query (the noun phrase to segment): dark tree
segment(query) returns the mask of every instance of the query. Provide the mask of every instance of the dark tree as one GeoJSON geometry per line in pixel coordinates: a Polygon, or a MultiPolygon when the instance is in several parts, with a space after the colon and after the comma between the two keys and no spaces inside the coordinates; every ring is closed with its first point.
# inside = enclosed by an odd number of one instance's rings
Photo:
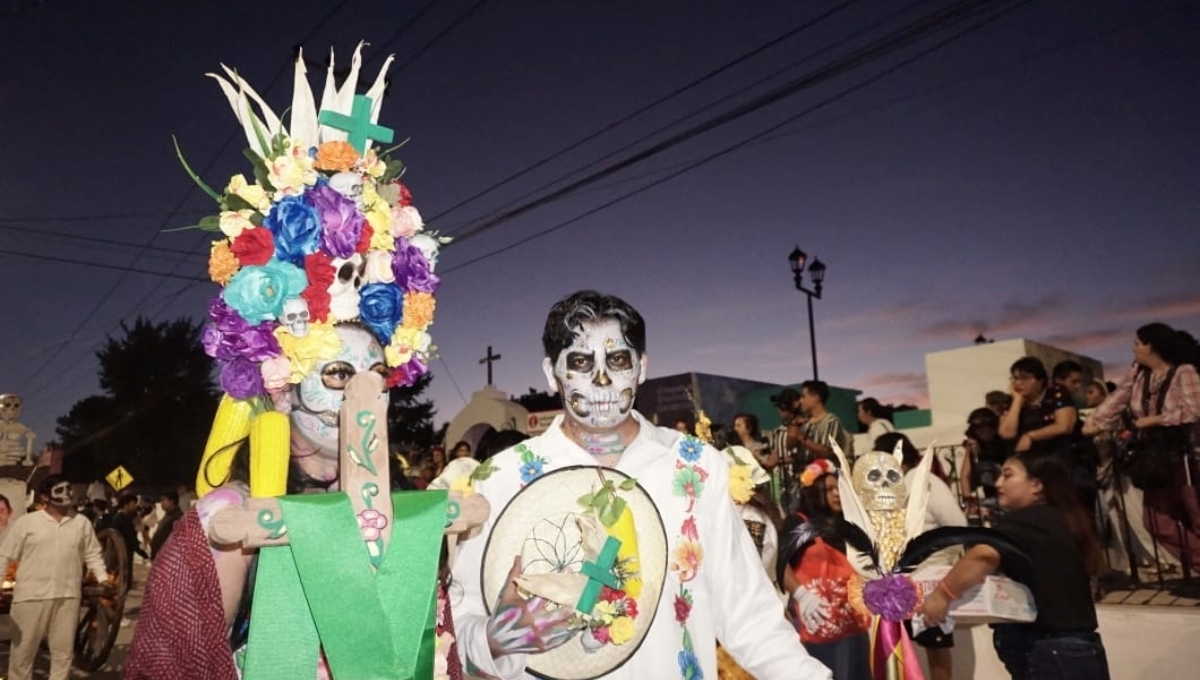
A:
{"type": "Polygon", "coordinates": [[[58,419],[57,433],[64,447],[64,468],[73,478],[99,478],[118,465],[124,465],[139,483],[150,485],[171,485],[189,483],[195,474],[220,393],[213,380],[213,365],[200,343],[202,324],[186,319],[157,323],[140,317],[131,325],[121,324],[122,338],[109,337],[96,354],[100,362],[99,382],[104,393],[79,400],[66,415],[58,419]]]}
{"type": "Polygon", "coordinates": [[[532,387],[530,387],[527,393],[513,398],[512,401],[518,403],[531,412],[555,410],[562,408],[562,399],[556,394],[552,394],[545,391],[539,391],[532,387]]]}
{"type": "Polygon", "coordinates": [[[394,387],[389,390],[388,429],[389,443],[429,451],[439,438],[432,421],[436,413],[432,401],[419,399],[432,381],[432,374],[426,373],[409,387],[394,387]]]}

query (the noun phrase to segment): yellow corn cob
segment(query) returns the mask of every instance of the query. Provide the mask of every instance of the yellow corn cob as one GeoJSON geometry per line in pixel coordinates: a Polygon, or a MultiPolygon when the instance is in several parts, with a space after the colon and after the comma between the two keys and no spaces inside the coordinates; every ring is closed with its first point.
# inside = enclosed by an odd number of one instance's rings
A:
{"type": "Polygon", "coordinates": [[[279,411],[266,411],[255,417],[250,426],[250,462],[251,496],[259,498],[286,495],[286,485],[290,452],[290,426],[288,417],[279,411]]]}
{"type": "Polygon", "coordinates": [[[640,563],[638,557],[638,541],[635,523],[630,508],[626,505],[616,523],[607,529],[609,535],[619,540],[620,544],[617,554],[618,561],[624,564],[626,570],[636,576],[627,579],[624,584],[624,589],[627,595],[636,599],[640,594],[642,584],[640,563]]]}
{"type": "Polygon", "coordinates": [[[251,405],[246,401],[237,399],[225,394],[219,404],[202,457],[196,481],[197,496],[202,497],[214,489],[214,484],[221,484],[227,479],[232,461],[237,449],[237,443],[248,436],[250,428],[251,405]]]}

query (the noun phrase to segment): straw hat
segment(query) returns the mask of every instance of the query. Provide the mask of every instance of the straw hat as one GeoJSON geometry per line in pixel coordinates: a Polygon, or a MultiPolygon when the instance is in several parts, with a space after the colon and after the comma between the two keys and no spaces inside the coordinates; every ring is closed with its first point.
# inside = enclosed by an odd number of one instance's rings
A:
{"type": "Polygon", "coordinates": [[[662,519],[652,499],[633,479],[614,469],[592,466],[575,466],[548,472],[516,494],[498,516],[484,551],[482,593],[490,612],[505,584],[515,556],[522,555],[522,576],[516,581],[523,595],[542,597],[556,606],[568,606],[577,610],[574,623],[582,630],[558,648],[528,657],[527,671],[549,680],[592,680],[620,667],[640,647],[657,611],[667,569],[667,541],[662,519]],[[606,585],[582,573],[586,564],[600,565],[606,585]]]}

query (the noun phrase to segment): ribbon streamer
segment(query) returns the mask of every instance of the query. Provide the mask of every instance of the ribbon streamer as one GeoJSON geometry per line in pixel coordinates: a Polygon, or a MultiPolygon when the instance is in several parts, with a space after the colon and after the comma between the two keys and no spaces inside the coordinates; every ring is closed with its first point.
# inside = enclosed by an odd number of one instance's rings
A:
{"type": "Polygon", "coordinates": [[[876,680],[925,680],[911,640],[901,622],[883,620],[881,616],[874,616],[871,635],[871,653],[870,657],[872,677],[876,680]]]}

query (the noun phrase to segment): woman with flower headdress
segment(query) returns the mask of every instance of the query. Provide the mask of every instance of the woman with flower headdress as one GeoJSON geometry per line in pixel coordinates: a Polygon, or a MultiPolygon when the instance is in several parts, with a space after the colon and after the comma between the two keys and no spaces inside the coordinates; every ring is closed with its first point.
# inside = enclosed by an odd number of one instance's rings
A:
{"type": "Polygon", "coordinates": [[[798,512],[785,520],[780,536],[780,550],[777,571],[778,582],[789,595],[788,613],[805,647],[811,655],[829,667],[837,680],[869,680],[871,676],[869,661],[869,633],[870,617],[852,605],[849,598],[849,584],[856,574],[847,553],[848,545],[861,541],[862,531],[844,520],[838,486],[838,471],[832,460],[818,459],[807,466],[800,476],[801,489],[798,512]]]}

